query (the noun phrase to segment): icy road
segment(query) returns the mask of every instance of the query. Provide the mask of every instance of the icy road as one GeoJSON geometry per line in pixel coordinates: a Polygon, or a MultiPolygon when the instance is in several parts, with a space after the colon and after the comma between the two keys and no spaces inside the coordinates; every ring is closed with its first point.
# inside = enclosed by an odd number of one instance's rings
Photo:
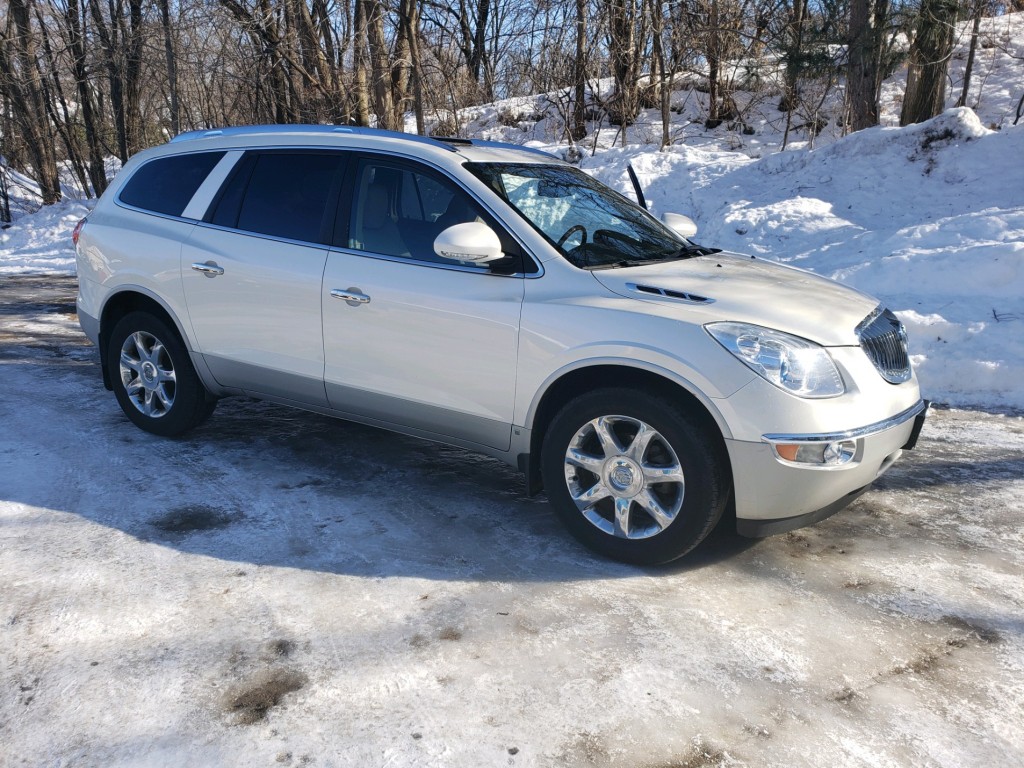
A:
{"type": "Polygon", "coordinates": [[[487,458],[317,416],[239,399],[223,401],[208,424],[183,440],[155,439],[130,425],[100,381],[97,358],[73,318],[74,280],[68,277],[4,277],[0,290],[0,766],[501,766],[623,766],[637,768],[720,766],[1021,766],[1024,755],[1024,424],[1019,416],[935,410],[919,444],[871,492],[843,513],[808,530],[754,542],[721,534],[677,566],[647,571],[600,560],[579,548],[557,524],[543,499],[529,500],[515,471],[487,458]]]}

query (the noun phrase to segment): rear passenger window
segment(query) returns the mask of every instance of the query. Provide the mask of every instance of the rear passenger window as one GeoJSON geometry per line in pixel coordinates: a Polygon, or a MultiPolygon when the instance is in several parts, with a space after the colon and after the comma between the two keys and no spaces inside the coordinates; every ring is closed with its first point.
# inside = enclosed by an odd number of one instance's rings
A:
{"type": "MultiPolygon", "coordinates": [[[[257,157],[239,207],[236,228],[250,232],[308,242],[321,242],[324,218],[342,160],[341,153],[322,154],[314,153],[266,153],[257,157]]],[[[219,223],[220,208],[214,220],[219,223]]]]}
{"type": "Polygon", "coordinates": [[[136,171],[119,194],[119,199],[122,203],[148,211],[179,217],[209,173],[224,156],[225,152],[205,152],[159,158],[144,164],[136,171]]]}

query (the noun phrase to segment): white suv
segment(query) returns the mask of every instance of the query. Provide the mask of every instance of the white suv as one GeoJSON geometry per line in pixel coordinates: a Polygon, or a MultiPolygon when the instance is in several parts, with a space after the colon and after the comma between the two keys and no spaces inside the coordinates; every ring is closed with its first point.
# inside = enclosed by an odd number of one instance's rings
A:
{"type": "Polygon", "coordinates": [[[272,126],[193,132],[131,158],[77,232],[80,325],[100,350],[104,380],[135,425],[161,435],[178,435],[205,420],[221,396],[244,394],[485,452],[521,468],[531,493],[543,488],[566,527],[588,547],[623,561],[658,564],[684,555],[704,538],[732,503],[740,533],[759,537],[819,521],[851,501],[915,442],[927,408],[909,363],[904,328],[877,300],[812,274],[693,244],[691,220],[667,213],[663,221],[575,168],[543,152],[487,142],[427,138],[366,129],[307,126],[272,126]]]}

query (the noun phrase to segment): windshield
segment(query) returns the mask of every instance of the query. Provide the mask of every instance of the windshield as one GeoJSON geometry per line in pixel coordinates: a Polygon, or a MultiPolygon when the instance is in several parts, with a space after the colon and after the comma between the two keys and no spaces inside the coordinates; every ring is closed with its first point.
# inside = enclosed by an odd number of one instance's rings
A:
{"type": "Polygon", "coordinates": [[[540,164],[470,163],[465,166],[493,189],[554,245],[568,261],[581,268],[596,268],[623,266],[701,255],[705,250],[693,245],[626,198],[576,168],[558,165],[540,164]]]}

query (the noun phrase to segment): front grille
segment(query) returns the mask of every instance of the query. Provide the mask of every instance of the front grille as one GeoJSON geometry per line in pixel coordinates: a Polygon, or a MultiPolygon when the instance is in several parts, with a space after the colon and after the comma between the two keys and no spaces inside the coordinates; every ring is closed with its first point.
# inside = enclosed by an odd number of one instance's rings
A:
{"type": "Polygon", "coordinates": [[[897,384],[910,380],[911,370],[907,347],[907,337],[905,329],[897,317],[889,310],[877,309],[862,321],[856,330],[861,346],[880,374],[888,382],[897,384]]]}

